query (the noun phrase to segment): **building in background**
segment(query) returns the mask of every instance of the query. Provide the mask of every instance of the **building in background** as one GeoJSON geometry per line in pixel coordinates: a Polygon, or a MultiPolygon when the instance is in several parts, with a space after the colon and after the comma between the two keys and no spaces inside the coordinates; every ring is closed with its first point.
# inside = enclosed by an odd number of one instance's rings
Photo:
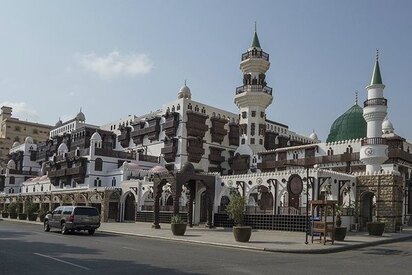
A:
{"type": "Polygon", "coordinates": [[[26,137],[30,136],[33,140],[34,143],[47,140],[49,136],[49,132],[52,128],[52,126],[33,122],[19,120],[19,119],[12,116],[12,107],[3,106],[1,107],[0,122],[0,167],[5,168],[8,158],[9,151],[13,148],[17,146],[25,141],[26,137]]]}
{"type": "Polygon", "coordinates": [[[345,209],[343,221],[346,226],[364,229],[369,221],[378,220],[386,223],[386,232],[397,231],[403,223],[411,222],[412,206],[412,164],[411,143],[396,134],[392,123],[386,118],[387,102],[383,95],[383,84],[377,56],[371,82],[367,87],[368,97],[361,108],[356,97],[355,104],[332,123],[327,141],[322,143],[314,132],[307,136],[298,134],[290,130],[288,125],[266,118],[266,110],[273,101],[272,88],[268,87],[265,78],[270,65],[269,55],[262,49],[256,31],[252,44],[241,56],[240,68],[243,75],[243,85],[235,89],[234,99],[240,113],[234,113],[192,100],[192,92],[186,84],[178,91],[176,99],[160,106],[159,110],[145,114],[131,115],[101,126],[85,124],[85,115],[81,112],[73,119],[63,123],[59,121],[51,131],[47,141],[36,144],[30,136],[21,144],[10,149],[6,172],[0,176],[0,209],[13,202],[19,203],[23,209],[26,201],[32,201],[47,210],[59,205],[93,205],[101,209],[103,220],[153,222],[156,229],[160,222],[169,222],[172,214],[182,213],[190,225],[229,226],[225,208],[234,192],[240,193],[247,201],[248,220],[255,228],[283,230],[305,231],[309,199],[335,199],[345,209]]]}

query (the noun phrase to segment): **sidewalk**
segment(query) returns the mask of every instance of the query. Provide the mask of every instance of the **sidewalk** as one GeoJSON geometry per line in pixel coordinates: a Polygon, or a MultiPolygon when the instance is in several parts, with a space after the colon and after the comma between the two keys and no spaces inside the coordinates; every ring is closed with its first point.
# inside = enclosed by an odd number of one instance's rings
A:
{"type": "MultiPolygon", "coordinates": [[[[328,243],[324,245],[315,240],[313,244],[311,242],[311,237],[308,236],[309,244],[305,245],[305,232],[299,232],[274,231],[264,230],[253,230],[250,242],[246,243],[239,243],[235,241],[231,228],[216,228],[210,229],[202,227],[196,226],[192,228],[188,227],[184,236],[174,236],[171,231],[170,224],[161,224],[161,229],[151,229],[151,223],[145,223],[137,222],[135,223],[102,223],[99,229],[100,232],[135,236],[175,241],[236,248],[264,251],[290,253],[311,253],[316,254],[337,252],[388,243],[398,242],[403,240],[412,239],[412,227],[408,227],[399,233],[385,233],[382,237],[370,236],[365,232],[358,232],[356,233],[348,232],[344,242],[335,241],[335,244],[328,243]]],[[[25,223],[42,224],[39,222],[22,221],[18,220],[4,219],[6,221],[23,222],[25,223]]]]}
{"type": "Polygon", "coordinates": [[[240,243],[235,241],[231,228],[215,228],[211,229],[200,227],[187,228],[185,236],[174,236],[171,231],[170,224],[161,224],[161,229],[151,229],[151,223],[103,223],[99,230],[103,232],[129,235],[194,243],[256,250],[265,251],[291,253],[330,253],[387,243],[396,242],[408,239],[412,239],[412,228],[408,228],[399,233],[386,233],[381,237],[369,236],[367,232],[360,232],[356,233],[348,232],[344,242],[335,241],[335,244],[328,243],[324,245],[315,240],[313,244],[311,242],[311,236],[308,236],[309,244],[305,245],[305,232],[299,232],[276,231],[262,230],[253,230],[251,238],[248,243],[240,243]]]}

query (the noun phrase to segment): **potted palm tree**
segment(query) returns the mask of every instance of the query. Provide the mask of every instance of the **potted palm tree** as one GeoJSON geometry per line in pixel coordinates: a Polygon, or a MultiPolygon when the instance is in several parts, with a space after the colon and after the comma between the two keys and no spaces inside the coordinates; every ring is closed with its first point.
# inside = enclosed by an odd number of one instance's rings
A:
{"type": "Polygon", "coordinates": [[[369,235],[376,236],[382,236],[384,232],[385,227],[385,223],[384,222],[380,222],[376,221],[374,222],[368,222],[367,225],[367,230],[369,234],[369,235]]]}
{"type": "Polygon", "coordinates": [[[6,210],[2,211],[2,218],[8,218],[9,216],[9,214],[7,210],[5,209],[6,210]]]}
{"type": "Polygon", "coordinates": [[[173,215],[171,218],[171,228],[173,235],[182,236],[184,235],[187,227],[187,223],[183,221],[180,215],[173,215]]]}
{"type": "Polygon", "coordinates": [[[369,234],[369,235],[376,236],[382,236],[385,229],[385,223],[383,222],[378,221],[376,215],[376,204],[375,202],[372,206],[372,210],[375,215],[373,215],[373,217],[372,222],[367,222],[367,230],[369,234]]]}
{"type": "Polygon", "coordinates": [[[236,192],[231,198],[230,202],[227,206],[226,210],[229,216],[229,219],[233,220],[235,225],[233,229],[234,236],[236,241],[241,242],[248,242],[251,236],[252,228],[251,226],[244,226],[244,219],[246,203],[245,199],[236,192]]]}
{"type": "Polygon", "coordinates": [[[8,210],[10,218],[13,219],[17,219],[18,214],[17,213],[17,203],[13,202],[11,202],[8,206],[8,210]]]}
{"type": "Polygon", "coordinates": [[[343,208],[340,204],[336,206],[336,225],[334,233],[334,240],[340,241],[344,241],[345,237],[346,237],[347,227],[342,227],[342,217],[343,208]]]}
{"type": "Polygon", "coordinates": [[[37,210],[38,212],[38,208],[37,204],[31,202],[27,202],[26,205],[26,213],[28,217],[29,221],[36,221],[38,216],[37,210]]]}

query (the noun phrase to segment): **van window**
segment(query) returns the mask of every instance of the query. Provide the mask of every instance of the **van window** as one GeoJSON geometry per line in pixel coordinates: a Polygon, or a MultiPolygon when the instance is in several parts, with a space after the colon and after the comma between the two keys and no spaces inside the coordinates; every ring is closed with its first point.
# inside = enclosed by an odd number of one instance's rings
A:
{"type": "Polygon", "coordinates": [[[53,214],[61,214],[62,210],[62,208],[58,207],[60,208],[55,209],[53,212],[53,214]]]}
{"type": "Polygon", "coordinates": [[[74,214],[77,215],[81,215],[94,216],[98,216],[99,214],[98,210],[95,208],[77,207],[76,209],[75,207],[74,214]]]}
{"type": "Polygon", "coordinates": [[[71,214],[73,209],[71,208],[73,207],[65,207],[63,211],[63,214],[71,214]]]}

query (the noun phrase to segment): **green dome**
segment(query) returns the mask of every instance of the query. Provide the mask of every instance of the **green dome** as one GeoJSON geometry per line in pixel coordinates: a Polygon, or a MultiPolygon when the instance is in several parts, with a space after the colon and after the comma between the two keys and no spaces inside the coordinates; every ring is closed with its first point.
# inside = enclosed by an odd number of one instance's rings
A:
{"type": "Polygon", "coordinates": [[[333,142],[345,140],[355,139],[362,138],[366,137],[367,133],[367,124],[363,116],[363,110],[357,103],[348,110],[342,115],[335,120],[332,125],[326,142],[333,142]]]}

